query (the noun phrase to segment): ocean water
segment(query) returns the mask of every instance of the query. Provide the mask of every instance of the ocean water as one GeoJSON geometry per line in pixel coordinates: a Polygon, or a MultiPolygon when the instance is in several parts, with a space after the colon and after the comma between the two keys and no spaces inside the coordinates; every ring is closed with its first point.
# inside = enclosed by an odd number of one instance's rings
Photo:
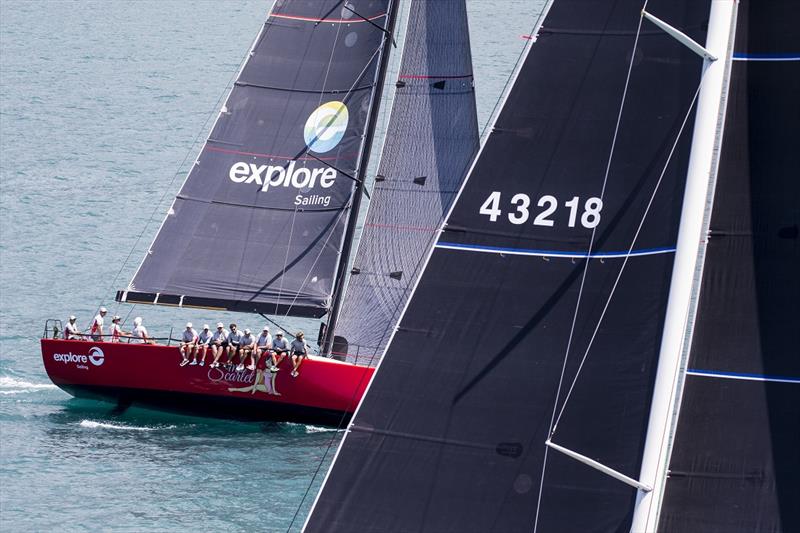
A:
{"type": "MultiPolygon", "coordinates": [[[[48,381],[37,344],[46,320],[76,314],[84,327],[101,303],[126,318],[142,314],[151,333],[162,337],[188,320],[198,323],[235,320],[246,327],[260,327],[261,318],[199,311],[116,305],[113,293],[128,282],[198,150],[226,90],[270,7],[269,1],[60,1],[0,0],[0,531],[185,531],[295,531],[300,529],[342,433],[333,429],[286,423],[259,424],[187,417],[134,408],[117,415],[107,403],[73,399],[48,381]]],[[[480,124],[488,120],[541,8],[542,0],[468,0],[480,124]]],[[[317,322],[281,319],[286,328],[317,332],[317,322]]]]}

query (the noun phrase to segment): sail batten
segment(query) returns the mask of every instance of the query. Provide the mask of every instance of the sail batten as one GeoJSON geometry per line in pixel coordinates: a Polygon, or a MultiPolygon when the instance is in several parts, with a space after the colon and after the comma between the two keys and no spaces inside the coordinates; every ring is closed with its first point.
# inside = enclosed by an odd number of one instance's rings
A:
{"type": "Polygon", "coordinates": [[[181,299],[185,304],[256,313],[283,314],[319,318],[329,311],[334,299],[334,288],[345,246],[344,238],[352,224],[353,197],[365,169],[364,155],[371,135],[386,57],[387,29],[391,24],[392,0],[307,1],[289,0],[276,3],[240,72],[197,159],[127,291],[126,301],[155,303],[152,294],[159,293],[158,304],[181,299]]]}

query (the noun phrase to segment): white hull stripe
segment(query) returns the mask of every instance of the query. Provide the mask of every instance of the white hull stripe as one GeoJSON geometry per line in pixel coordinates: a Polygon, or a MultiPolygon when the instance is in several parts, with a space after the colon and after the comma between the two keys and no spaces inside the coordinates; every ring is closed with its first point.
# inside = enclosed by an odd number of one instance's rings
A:
{"type": "Polygon", "coordinates": [[[511,248],[441,242],[438,242],[435,247],[442,249],[500,254],[546,257],[577,258],[608,259],[632,257],[655,255],[675,252],[675,247],[646,249],[630,251],[596,252],[590,254],[579,252],[511,248]]]}
{"type": "Polygon", "coordinates": [[[774,376],[759,374],[725,372],[705,370],[690,369],[686,371],[688,375],[712,378],[730,379],[752,381],[767,382],[800,384],[800,378],[796,378],[783,376],[774,376]]]}

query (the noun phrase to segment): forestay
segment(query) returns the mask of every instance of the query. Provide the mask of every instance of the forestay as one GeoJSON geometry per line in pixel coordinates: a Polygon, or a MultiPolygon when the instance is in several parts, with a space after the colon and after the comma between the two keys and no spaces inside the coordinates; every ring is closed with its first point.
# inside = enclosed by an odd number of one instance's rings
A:
{"type": "MultiPolygon", "coordinates": [[[[638,475],[667,298],[691,138],[693,101],[699,87],[702,60],[677,40],[641,19],[642,0],[563,0],[554,2],[455,205],[333,465],[307,523],[307,531],[535,531],[548,532],[623,531],[629,528],[636,489],[546,446],[546,440],[588,457],[630,478],[638,475]]],[[[650,0],[647,10],[702,43],[710,7],[705,1],[650,0]]]]}
{"type": "Polygon", "coordinates": [[[210,134],[144,260],[127,289],[116,296],[123,301],[224,308],[229,310],[320,317],[329,309],[355,185],[360,181],[385,54],[392,0],[331,0],[317,1],[285,0],[276,2],[210,134]]]}
{"type": "Polygon", "coordinates": [[[800,7],[795,0],[759,2],[745,0],[739,5],[727,114],[698,304],[674,446],[658,530],[665,532],[703,531],[708,533],[783,532],[800,531],[800,341],[800,246],[798,238],[800,196],[798,134],[800,119],[800,36],[797,31],[800,7]]]}
{"type": "Polygon", "coordinates": [[[410,0],[408,25],[392,111],[383,152],[358,250],[354,259],[340,315],[333,332],[341,338],[337,348],[359,362],[376,362],[383,351],[415,284],[423,261],[434,242],[439,227],[455,196],[478,147],[478,130],[466,8],[464,0],[410,0]]]}

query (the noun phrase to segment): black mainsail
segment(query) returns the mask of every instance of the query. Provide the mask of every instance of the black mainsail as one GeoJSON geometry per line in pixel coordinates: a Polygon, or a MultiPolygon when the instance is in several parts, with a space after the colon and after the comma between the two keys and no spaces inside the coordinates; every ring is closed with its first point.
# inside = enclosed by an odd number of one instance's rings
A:
{"type": "Polygon", "coordinates": [[[366,220],[341,306],[341,315],[329,325],[339,339],[333,352],[339,350],[360,361],[377,361],[383,351],[416,282],[422,262],[433,244],[439,227],[455,196],[478,147],[479,140],[466,7],[464,0],[410,0],[408,25],[390,122],[366,220]]]}
{"type": "Polygon", "coordinates": [[[342,252],[345,232],[353,221],[354,199],[359,197],[385,65],[395,2],[391,0],[284,0],[276,3],[254,45],[203,148],[128,289],[117,292],[118,301],[221,308],[238,311],[320,317],[330,309],[335,284],[347,259],[342,252]]]}
{"type": "MultiPolygon", "coordinates": [[[[623,531],[630,526],[636,489],[547,446],[545,442],[589,456],[628,480],[639,472],[678,228],[691,136],[693,102],[699,88],[702,59],[669,35],[641,20],[642,0],[602,1],[565,0],[553,2],[488,138],[462,188],[396,332],[342,444],[306,526],[308,531],[623,531]]],[[[701,42],[709,14],[708,3],[661,0],[648,2],[648,10],[701,42]]]]}
{"type": "Polygon", "coordinates": [[[712,533],[800,531],[800,342],[800,240],[800,193],[798,140],[800,132],[800,37],[796,25],[800,17],[800,3],[790,0],[759,2],[744,0],[739,7],[727,113],[695,325],[658,530],[666,532],[702,531],[712,533]]]}

